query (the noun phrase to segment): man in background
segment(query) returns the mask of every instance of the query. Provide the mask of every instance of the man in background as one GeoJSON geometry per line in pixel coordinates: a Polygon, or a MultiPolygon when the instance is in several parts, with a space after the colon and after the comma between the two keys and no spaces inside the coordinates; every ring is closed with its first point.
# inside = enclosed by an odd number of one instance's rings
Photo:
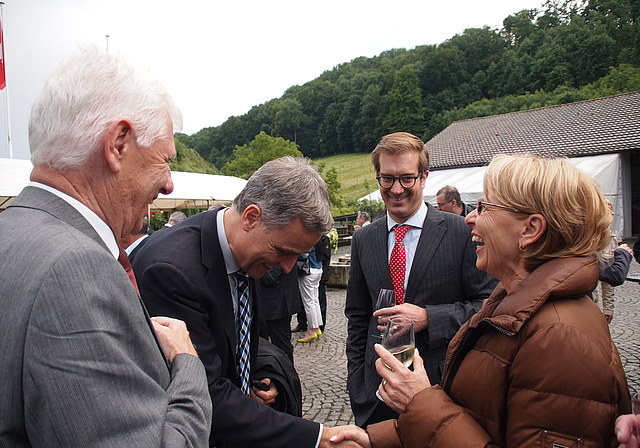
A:
{"type": "Polygon", "coordinates": [[[30,183],[0,216],[0,329],[0,447],[206,447],[210,429],[211,405],[205,373],[183,322],[167,318],[148,318],[138,296],[125,252],[116,241],[138,230],[149,205],[160,193],[169,194],[173,188],[169,163],[175,155],[173,132],[181,127],[181,114],[163,86],[149,72],[139,69],[116,53],[103,53],[92,47],[66,59],[50,76],[31,110],[29,137],[33,166],[30,183]]]}
{"type": "Polygon", "coordinates": [[[441,211],[460,215],[464,217],[477,207],[463,203],[460,195],[457,189],[451,186],[444,186],[437,193],[436,199],[437,203],[437,209],[441,211]]]}
{"type": "Polygon", "coordinates": [[[366,212],[361,212],[363,211],[359,212],[358,213],[356,221],[356,229],[359,229],[368,225],[371,224],[369,214],[366,212]]]}
{"type": "Polygon", "coordinates": [[[471,231],[462,217],[439,211],[424,202],[423,193],[429,169],[429,156],[427,148],[419,138],[409,133],[399,132],[383,137],[372,153],[372,160],[387,213],[386,219],[379,219],[354,234],[351,247],[351,263],[346,300],[345,313],[348,319],[348,332],[346,350],[348,361],[348,388],[352,409],[358,425],[362,427],[384,420],[397,418],[397,414],[376,397],[375,393],[382,381],[375,368],[374,335],[379,333],[390,317],[405,317],[414,321],[416,347],[419,351],[430,379],[434,385],[440,381],[448,343],[462,324],[478,311],[484,298],[488,297],[498,281],[476,268],[475,246],[472,242],[471,231]],[[376,311],[375,306],[380,289],[394,289],[397,305],[376,311]]]}
{"type": "Polygon", "coordinates": [[[164,224],[164,226],[157,230],[162,230],[168,228],[169,228],[181,222],[186,219],[186,215],[182,212],[173,212],[170,216],[168,222],[164,224]]]}

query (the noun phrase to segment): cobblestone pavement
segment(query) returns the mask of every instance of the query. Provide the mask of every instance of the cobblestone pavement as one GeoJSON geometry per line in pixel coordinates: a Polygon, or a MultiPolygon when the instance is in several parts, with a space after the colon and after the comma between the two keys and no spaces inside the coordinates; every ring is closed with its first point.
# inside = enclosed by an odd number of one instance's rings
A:
{"type": "MultiPolygon", "coordinates": [[[[327,324],[324,333],[317,342],[301,343],[296,342],[302,333],[292,334],[295,362],[302,384],[303,400],[303,417],[331,426],[356,423],[350,408],[348,395],[346,391],[347,363],[345,352],[346,328],[346,319],[343,312],[346,294],[346,290],[328,288],[327,293],[328,308],[327,324]]],[[[618,348],[627,376],[631,393],[640,392],[640,284],[629,281],[615,289],[616,299],[614,317],[610,327],[613,338],[618,348]],[[638,335],[634,334],[637,327],[638,335]]],[[[629,273],[640,276],[640,265],[634,259],[629,273]]]]}

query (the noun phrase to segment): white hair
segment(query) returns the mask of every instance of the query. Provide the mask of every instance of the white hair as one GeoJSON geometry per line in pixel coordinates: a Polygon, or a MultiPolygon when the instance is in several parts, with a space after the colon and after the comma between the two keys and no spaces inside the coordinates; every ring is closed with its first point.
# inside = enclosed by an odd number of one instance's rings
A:
{"type": "Polygon", "coordinates": [[[136,142],[141,148],[148,148],[166,135],[167,121],[170,117],[175,131],[180,131],[182,126],[182,115],[164,87],[150,71],[136,66],[118,53],[107,53],[94,46],[89,46],[63,60],[49,77],[32,108],[29,125],[29,141],[33,166],[44,165],[60,170],[82,167],[94,152],[100,150],[104,136],[111,124],[120,119],[127,119],[131,121],[136,142]]]}

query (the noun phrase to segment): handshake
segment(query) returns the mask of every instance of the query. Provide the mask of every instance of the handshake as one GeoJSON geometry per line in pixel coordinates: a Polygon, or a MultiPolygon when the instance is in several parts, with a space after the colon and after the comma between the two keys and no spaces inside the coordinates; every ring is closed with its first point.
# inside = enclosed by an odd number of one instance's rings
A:
{"type": "Polygon", "coordinates": [[[368,434],[362,429],[354,425],[350,425],[346,426],[343,426],[331,428],[324,428],[320,445],[320,448],[341,448],[343,447],[358,448],[362,447],[367,448],[371,448],[371,444],[368,434]]]}

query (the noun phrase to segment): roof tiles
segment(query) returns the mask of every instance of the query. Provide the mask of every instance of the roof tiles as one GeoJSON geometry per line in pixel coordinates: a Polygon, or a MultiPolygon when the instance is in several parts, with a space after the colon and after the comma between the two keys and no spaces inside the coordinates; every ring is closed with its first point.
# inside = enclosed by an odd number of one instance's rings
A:
{"type": "Polygon", "coordinates": [[[607,97],[493,116],[458,121],[453,123],[427,143],[430,153],[430,164],[432,168],[446,168],[488,164],[494,155],[527,152],[540,156],[575,157],[640,149],[640,91],[607,97]]]}

